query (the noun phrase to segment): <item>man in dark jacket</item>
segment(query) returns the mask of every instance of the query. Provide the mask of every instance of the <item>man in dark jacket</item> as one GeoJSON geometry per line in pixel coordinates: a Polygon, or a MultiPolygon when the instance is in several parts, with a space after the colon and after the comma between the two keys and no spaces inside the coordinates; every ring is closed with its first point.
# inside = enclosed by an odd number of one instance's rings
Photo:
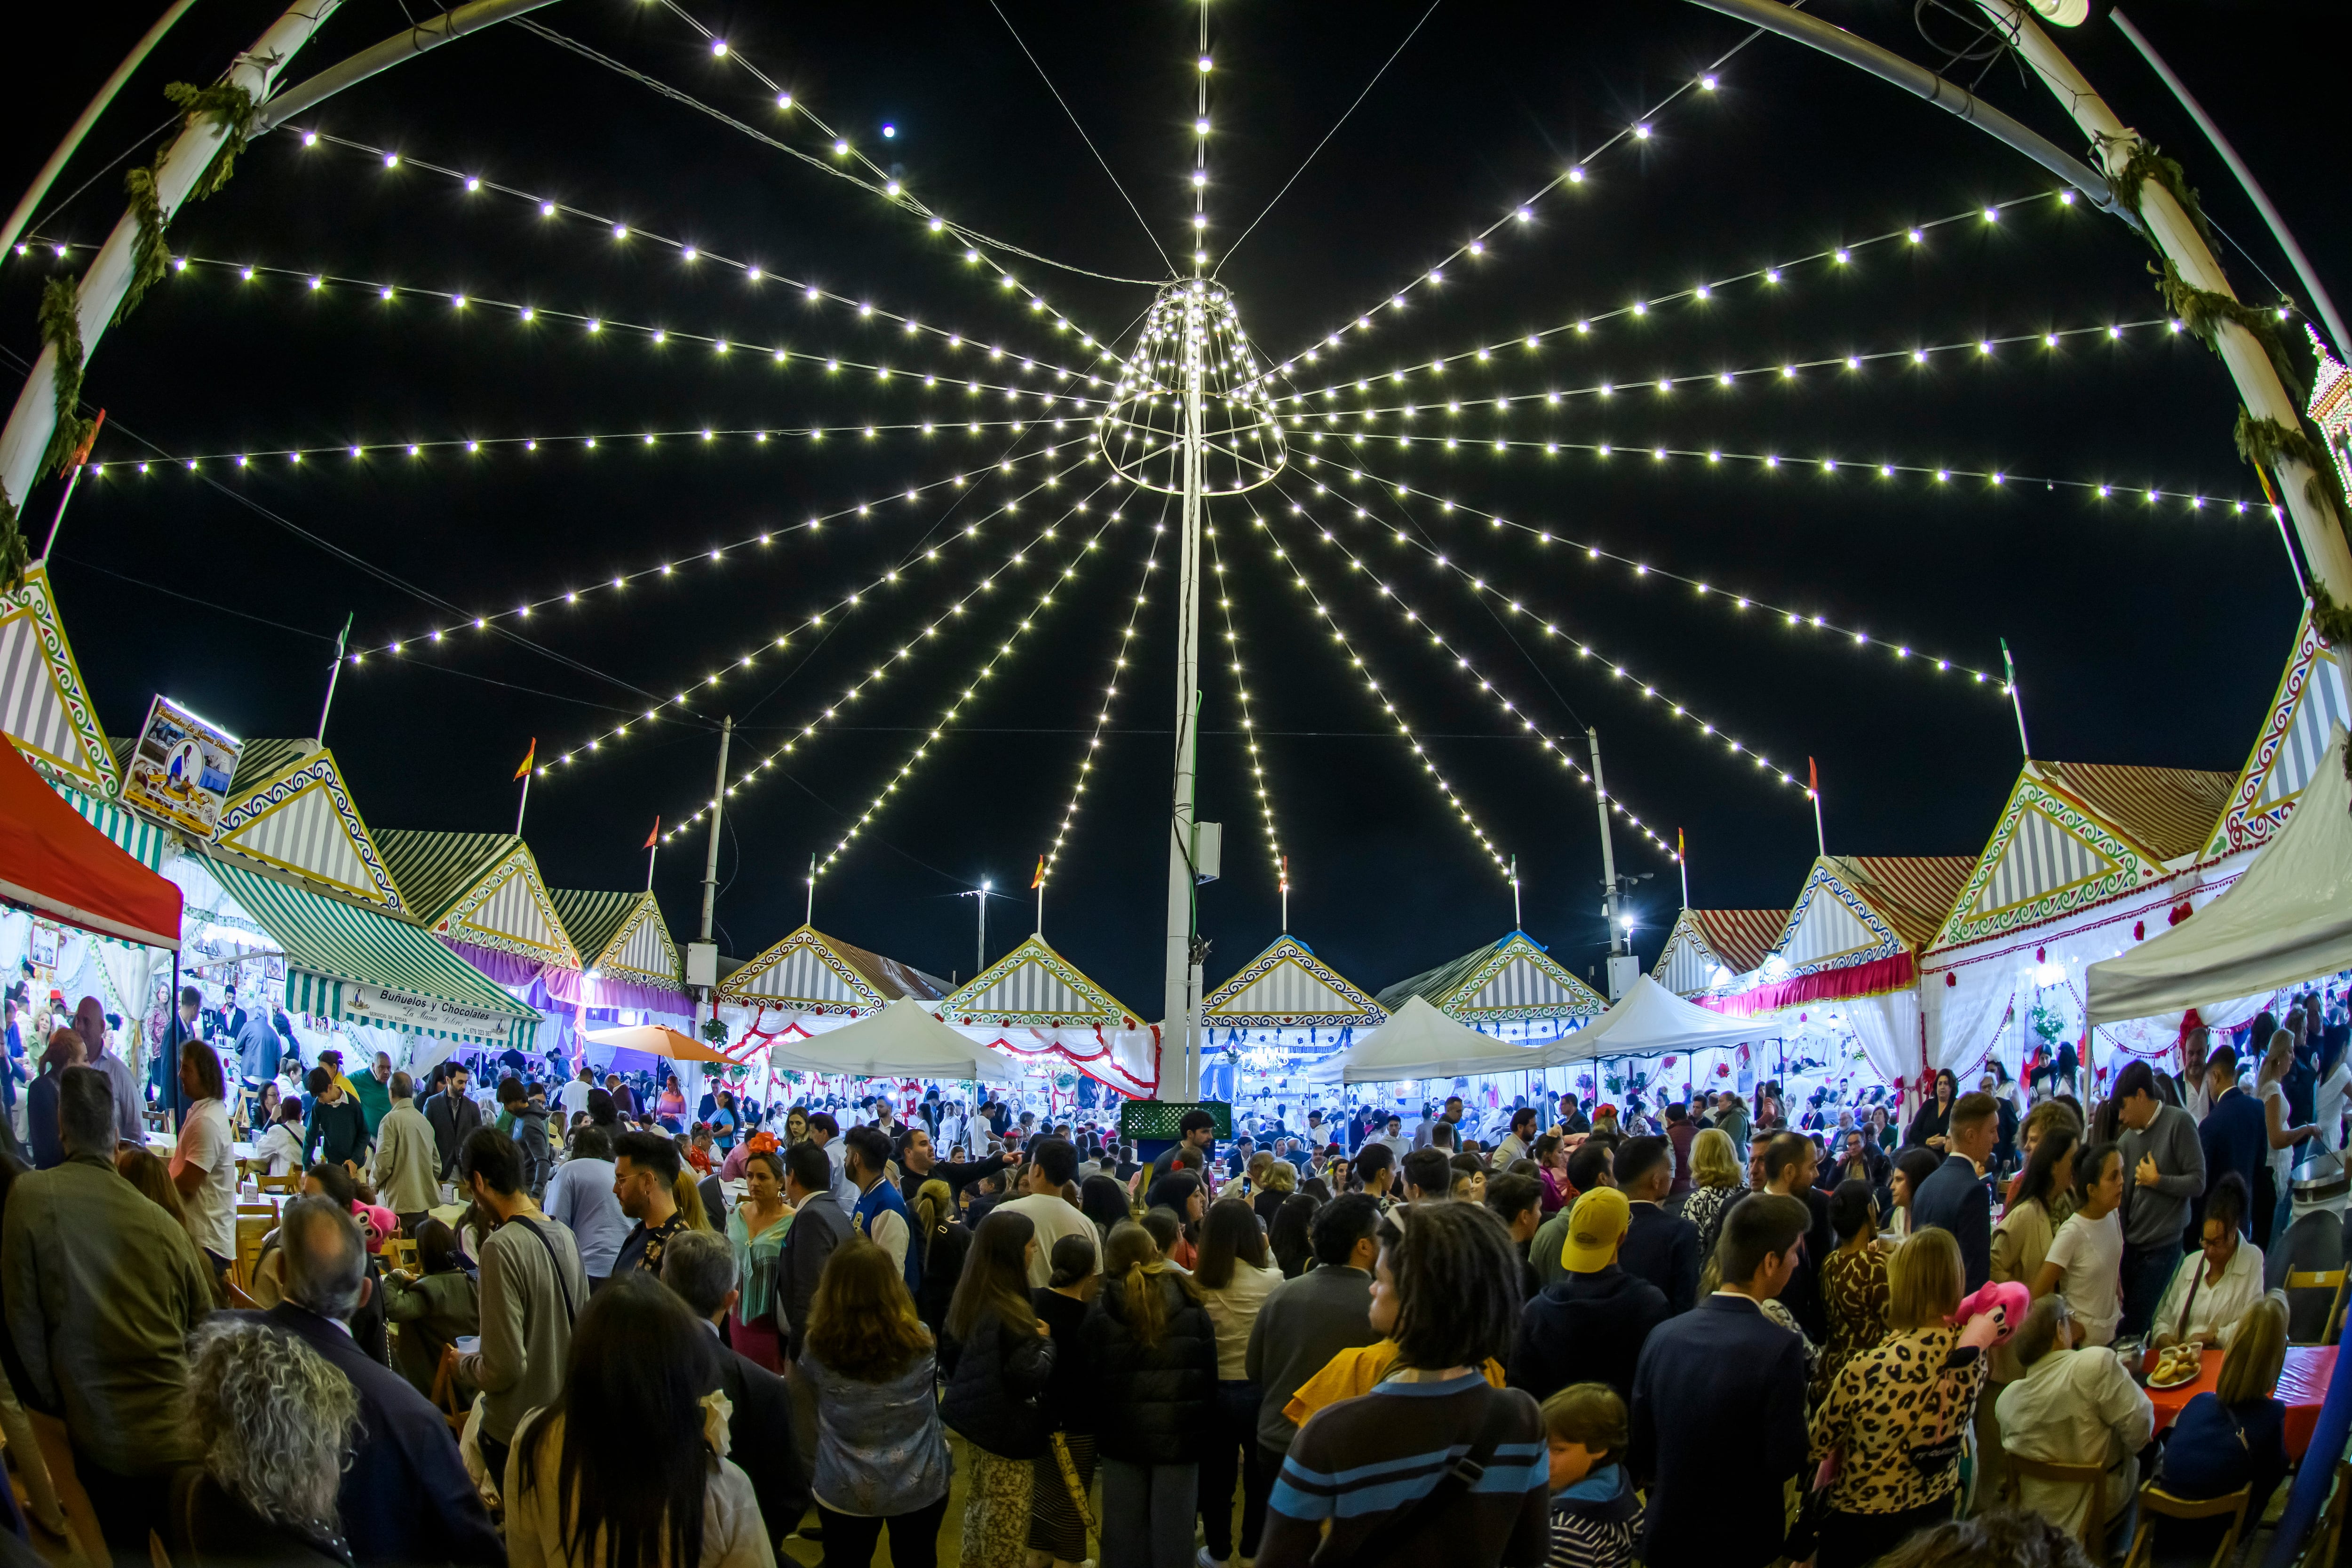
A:
{"type": "Polygon", "coordinates": [[[1766,1192],[1752,1195],[1728,1212],[1718,1252],[1724,1289],[1654,1331],[1644,1345],[1635,1371],[1628,1463],[1636,1482],[1649,1487],[1640,1559],[1651,1568],[1762,1568],[1783,1558],[1801,1561],[1811,1556],[1811,1542],[1790,1539],[1809,1481],[1805,1346],[1759,1310],[1759,1302],[1780,1297],[1796,1270],[1810,1213],[1801,1200],[1766,1192]]]}
{"type": "Polygon", "coordinates": [[[910,1211],[921,1185],[929,1180],[943,1180],[954,1194],[969,1184],[1003,1170],[1013,1162],[1003,1152],[966,1163],[939,1160],[930,1131],[919,1125],[907,1132],[898,1159],[902,1170],[899,1184],[902,1195],[910,1211]]]}
{"type": "Polygon", "coordinates": [[[337,1504],[355,1563],[399,1568],[425,1563],[503,1564],[505,1551],[465,1469],[458,1448],[441,1413],[404,1378],[362,1352],[345,1325],[372,1294],[363,1238],[356,1221],[331,1198],[308,1197],[289,1203],[280,1225],[285,1299],[269,1311],[236,1314],[278,1329],[304,1342],[344,1375],[358,1394],[360,1420],[337,1504]]]}
{"type": "Polygon", "coordinates": [[[445,1182],[455,1181],[458,1152],[469,1133],[482,1123],[479,1108],[469,1097],[470,1074],[463,1065],[450,1064],[442,1089],[425,1100],[421,1109],[434,1131],[440,1163],[440,1179],[445,1182]]]}
{"type": "Polygon", "coordinates": [[[1951,1232],[1958,1245],[1968,1292],[1975,1291],[1990,1280],[1990,1195],[1979,1169],[1990,1154],[1998,1135],[1997,1108],[1991,1095],[1973,1091],[1954,1103],[1948,1121],[1946,1161],[1922,1182],[1913,1200],[1912,1230],[1933,1226],[1951,1232]]]}
{"type": "Polygon", "coordinates": [[[1313,1216],[1310,1237],[1317,1263],[1307,1273],[1276,1285],[1265,1300],[1252,1329],[1245,1353],[1245,1376],[1262,1391],[1256,1435],[1265,1475],[1276,1475],[1297,1429],[1283,1412],[1299,1388],[1342,1351],[1371,1344],[1381,1337],[1370,1324],[1371,1274],[1379,1252],[1374,1232],[1381,1215],[1375,1200],[1360,1192],[1335,1198],[1313,1216]]]}
{"type": "Polygon", "coordinates": [[[1639,1356],[1652,1331],[1674,1314],[1658,1287],[1624,1270],[1619,1256],[1630,1222],[1629,1204],[1622,1192],[1603,1186],[1581,1195],[1573,1207],[1563,1255],[1568,1273],[1526,1304],[1508,1369],[1508,1382],[1540,1401],[1570,1384],[1594,1381],[1609,1384],[1630,1405],[1639,1356]]]}
{"type": "Polygon", "coordinates": [[[1702,1263],[1696,1226],[1663,1207],[1675,1175],[1673,1147],[1665,1137],[1648,1136],[1628,1140],[1615,1157],[1615,1179],[1632,1210],[1619,1261],[1625,1272],[1659,1289],[1673,1312],[1686,1312],[1695,1304],[1702,1263]]]}
{"type": "Polygon", "coordinates": [[[808,1311],[826,1261],[853,1227],[848,1215],[832,1194],[832,1166],[823,1148],[811,1142],[788,1147],[783,1155],[785,1197],[797,1212],[779,1252],[775,1283],[779,1327],[787,1338],[787,1362],[797,1363],[804,1340],[808,1311]]]}
{"type": "MultiPolygon", "coordinates": [[[[780,1563],[786,1561],[780,1543],[798,1527],[810,1504],[810,1456],[804,1456],[795,1439],[791,1389],[784,1380],[722,1344],[717,1346],[720,1388],[731,1405],[730,1458],[747,1472],[780,1563]]],[[[732,1248],[723,1237],[708,1231],[688,1231],[676,1237],[665,1250],[661,1279],[719,1339],[721,1323],[740,1299],[732,1248]]]]}

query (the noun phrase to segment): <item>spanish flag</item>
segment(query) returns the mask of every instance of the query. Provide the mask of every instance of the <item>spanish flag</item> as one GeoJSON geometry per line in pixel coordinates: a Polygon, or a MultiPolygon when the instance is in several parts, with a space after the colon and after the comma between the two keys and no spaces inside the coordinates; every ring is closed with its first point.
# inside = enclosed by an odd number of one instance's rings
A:
{"type": "Polygon", "coordinates": [[[536,741],[534,736],[525,757],[514,776],[515,780],[521,780],[530,773],[535,761],[536,741]]]}
{"type": "Polygon", "coordinates": [[[1042,854],[1039,858],[1032,883],[1032,891],[1042,886],[1045,871],[1045,858],[1042,854]]]}
{"type": "Polygon", "coordinates": [[[1678,827],[1677,830],[1675,858],[1679,860],[1683,859],[1685,855],[1685,841],[1683,830],[1678,827]]]}

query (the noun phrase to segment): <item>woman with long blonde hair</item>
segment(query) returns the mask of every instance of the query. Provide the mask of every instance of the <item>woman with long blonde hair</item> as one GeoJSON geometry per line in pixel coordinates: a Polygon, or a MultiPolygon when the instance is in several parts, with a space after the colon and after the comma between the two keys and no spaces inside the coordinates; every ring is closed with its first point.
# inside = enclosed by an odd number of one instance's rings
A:
{"type": "MultiPolygon", "coordinates": [[[[2190,1398],[2168,1434],[2156,1479],[2168,1493],[2191,1500],[2222,1497],[2242,1486],[2250,1489],[2246,1518],[2257,1520],[2289,1468],[2283,1428],[2287,1409],[2274,1394],[2287,1347],[2289,1311],[2284,1292],[2272,1291],[2252,1304],[2237,1321],[2214,1390],[2190,1398]]],[[[2162,1545],[2168,1557],[2193,1543],[2195,1532],[2168,1526],[2162,1545]]],[[[2200,1556],[2209,1555],[2214,1541],[2209,1539],[2200,1556]]]]}
{"type": "Polygon", "coordinates": [[[816,1392],[818,1438],[811,1489],[824,1529],[824,1562],[830,1568],[866,1568],[886,1524],[895,1559],[902,1538],[929,1559],[946,1511],[950,1466],[939,1415],[933,1338],[919,1319],[900,1266],[879,1246],[854,1233],[843,1239],[827,1261],[810,1306],[805,1348],[797,1366],[816,1392]]]}
{"type": "Polygon", "coordinates": [[[2316,1124],[2291,1125],[2291,1112],[2282,1083],[2293,1068],[2294,1034],[2283,1028],[2272,1032],[2258,1076],[2257,1095],[2263,1108],[2268,1145],[2267,1157],[2257,1176],[2252,1216],[2255,1245],[2267,1251],[2288,1208],[2294,1146],[2318,1131],[2316,1124]]]}
{"type": "Polygon", "coordinates": [[[1214,1326],[1190,1278],[1169,1266],[1143,1226],[1125,1221],[1113,1228],[1106,1246],[1099,1307],[1087,1321],[1085,1348],[1095,1380],[1102,1493],[1102,1568],[1149,1568],[1162,1559],[1154,1542],[1192,1540],[1198,1502],[1198,1469],[1215,1407],[1218,1365],[1214,1326]]]}
{"type": "Polygon", "coordinates": [[[1742,1151],[1736,1149],[1727,1132],[1717,1127],[1701,1130],[1693,1141],[1691,1157],[1694,1187],[1685,1199],[1682,1215],[1698,1228],[1701,1258],[1710,1258],[1719,1237],[1722,1213],[1732,1198],[1741,1191],[1743,1183],[1742,1151]]]}

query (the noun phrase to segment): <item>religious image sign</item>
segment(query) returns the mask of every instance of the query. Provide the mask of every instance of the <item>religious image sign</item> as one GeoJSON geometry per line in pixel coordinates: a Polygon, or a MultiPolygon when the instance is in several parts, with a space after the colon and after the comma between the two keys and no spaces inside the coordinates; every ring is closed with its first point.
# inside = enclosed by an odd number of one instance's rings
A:
{"type": "Polygon", "coordinates": [[[166,698],[155,697],[121,787],[123,803],[170,825],[208,839],[214,833],[244,742],[166,698]]]}

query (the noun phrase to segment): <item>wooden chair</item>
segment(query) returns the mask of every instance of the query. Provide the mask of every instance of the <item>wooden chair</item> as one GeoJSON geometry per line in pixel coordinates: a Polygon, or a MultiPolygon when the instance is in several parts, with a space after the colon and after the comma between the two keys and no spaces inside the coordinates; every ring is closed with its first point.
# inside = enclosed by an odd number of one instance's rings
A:
{"type": "Polygon", "coordinates": [[[418,1271],[418,1244],[414,1239],[396,1237],[384,1241],[382,1257],[387,1268],[397,1268],[414,1275],[418,1271]]]}
{"type": "Polygon", "coordinates": [[[281,1175],[258,1174],[256,1180],[257,1190],[263,1194],[282,1194],[289,1196],[299,1194],[301,1174],[298,1172],[289,1172],[281,1175]]]}
{"type": "Polygon", "coordinates": [[[2194,1500],[2175,1497],[2153,1481],[2144,1484],[2138,1496],[2139,1521],[2124,1568],[2148,1568],[2153,1560],[2157,1517],[2190,1521],[2229,1516],[2231,1521],[2211,1559],[2210,1568],[2221,1568],[2232,1559],[2244,1527],[2251,1494],[2251,1487],[2243,1487],[2219,1498],[2194,1500]]]}
{"type": "Polygon", "coordinates": [[[2352,1276],[2352,1269],[2341,1267],[2329,1270],[2288,1272],[2283,1284],[2289,1300],[2291,1321],[2301,1327],[2309,1327],[2308,1307],[2316,1306],[2321,1298],[2315,1294],[2298,1300],[2298,1292],[2325,1292],[2326,1310],[2316,1336],[2304,1338],[2291,1331],[2290,1342],[2297,1344],[2333,1344],[2337,1342],[2346,1309],[2347,1278],[2352,1276]]]}
{"type": "Polygon", "coordinates": [[[2009,1487],[2013,1501],[2021,1480],[2029,1479],[2058,1486],[2078,1486],[2086,1489],[2088,1504],[2079,1539],[2092,1563],[2104,1564],[2108,1561],[2105,1544],[2108,1521],[2106,1494],[2108,1474],[2104,1467],[2094,1464],[2069,1464],[2032,1459],[2007,1451],[2009,1487]]]}
{"type": "Polygon", "coordinates": [[[254,1270],[259,1260],[263,1240],[277,1225],[275,1216],[239,1214],[236,1220],[236,1250],[230,1281],[240,1289],[250,1291],[254,1270]]]}
{"type": "Polygon", "coordinates": [[[445,1347],[444,1354],[436,1371],[431,1398],[435,1405],[442,1412],[454,1437],[462,1435],[469,1410],[459,1395],[456,1378],[457,1352],[454,1347],[445,1347]]]}

